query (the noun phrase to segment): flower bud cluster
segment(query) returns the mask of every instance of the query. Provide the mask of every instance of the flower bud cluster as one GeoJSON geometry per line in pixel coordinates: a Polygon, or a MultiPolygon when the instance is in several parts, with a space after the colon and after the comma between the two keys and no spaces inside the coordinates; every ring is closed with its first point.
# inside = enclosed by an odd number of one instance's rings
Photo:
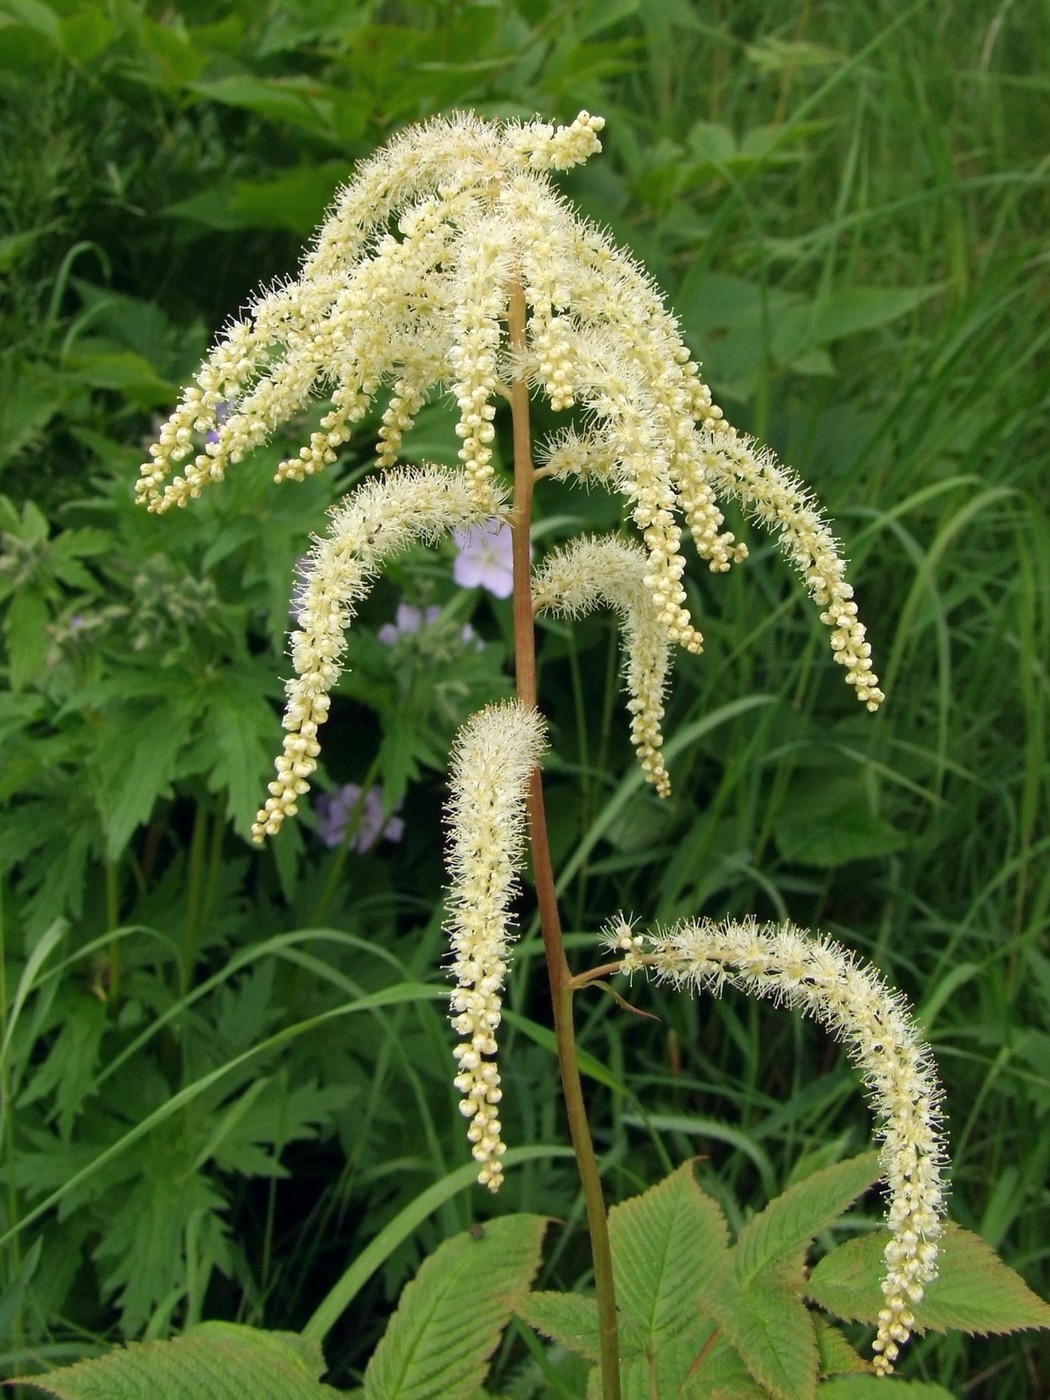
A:
{"type": "Polygon", "coordinates": [[[628,973],[645,971],[676,986],[719,993],[727,985],[799,1010],[826,1026],[842,1042],[861,1073],[879,1121],[882,1170],[891,1197],[886,1221],[893,1236],[885,1251],[884,1302],[873,1347],[875,1370],[887,1375],[915,1325],[914,1308],[937,1273],[936,1262],[944,1212],[946,1153],[940,1107],[942,1097],[929,1049],[920,1038],[902,996],[889,988],[876,971],[830,939],[810,937],[791,925],[759,925],[754,920],[681,922],[669,930],[638,935],[620,918],[606,931],[605,945],[623,953],[621,968],[628,973]]]}
{"type": "Polygon", "coordinates": [[[507,285],[512,266],[509,233],[501,216],[481,221],[460,242],[455,304],[452,312],[453,342],[447,355],[453,380],[452,389],[461,415],[456,430],[462,442],[458,455],[478,496],[487,492],[494,470],[492,465],[495,410],[492,400],[499,384],[500,352],[503,337],[502,320],[506,315],[507,285]]]}
{"type": "Polygon", "coordinates": [[[501,1019],[502,990],[511,931],[511,905],[524,848],[526,785],[546,746],[541,716],[515,701],[489,707],[472,717],[457,736],[450,761],[450,794],[446,813],[449,835],[446,860],[450,878],[446,915],[452,958],[449,971],[456,983],[451,1002],[453,1028],[461,1038],[453,1053],[459,1069],[454,1084],[462,1096],[459,1107],[469,1121],[468,1136],[479,1169],[478,1181],[495,1192],[502,1182],[502,1157],[505,1151],[498,1108],[502,1097],[495,1034],[501,1019]]]}

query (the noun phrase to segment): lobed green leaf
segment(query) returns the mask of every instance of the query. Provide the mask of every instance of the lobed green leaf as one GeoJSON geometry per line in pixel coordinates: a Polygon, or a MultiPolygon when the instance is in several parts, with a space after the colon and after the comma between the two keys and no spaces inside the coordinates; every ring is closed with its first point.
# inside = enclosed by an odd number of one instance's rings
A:
{"type": "Polygon", "coordinates": [[[813,1316],[795,1292],[795,1268],[789,1266],[742,1285],[729,1267],[705,1289],[701,1307],[715,1319],[722,1334],[734,1346],[750,1375],[775,1400],[812,1400],[816,1393],[820,1366],[813,1316]]]}

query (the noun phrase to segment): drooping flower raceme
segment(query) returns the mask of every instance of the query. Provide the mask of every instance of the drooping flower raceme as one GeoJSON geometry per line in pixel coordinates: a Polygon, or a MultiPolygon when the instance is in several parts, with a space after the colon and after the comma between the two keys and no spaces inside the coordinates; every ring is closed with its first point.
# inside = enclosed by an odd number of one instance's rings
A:
{"type": "Polygon", "coordinates": [[[921,1039],[901,995],[888,987],[877,973],[831,939],[810,937],[791,925],[760,925],[752,920],[683,922],[666,931],[638,934],[622,919],[609,928],[606,945],[621,957],[624,972],[644,971],[676,986],[719,993],[728,985],[801,1011],[826,1026],[842,1042],[860,1071],[878,1117],[883,1175],[891,1194],[887,1220],[892,1237],[885,1251],[884,1303],[874,1344],[876,1370],[887,1375],[916,1324],[913,1309],[934,1277],[944,1210],[944,1167],[946,1156],[940,1109],[941,1095],[929,1049],[921,1039]]]}
{"type": "Polygon", "coordinates": [[[663,700],[670,662],[670,645],[645,582],[647,562],[644,550],[615,536],[600,538],[586,537],[548,555],[533,580],[534,609],[574,617],[583,615],[603,602],[618,612],[624,635],[625,662],[624,674],[631,717],[631,736],[645,777],[662,797],[670,794],[670,779],[661,753],[663,700]]]}
{"type": "Polygon", "coordinates": [[[452,997],[452,1025],[461,1039],[454,1052],[459,1067],[455,1083],[462,1096],[460,1108],[470,1122],[467,1134],[480,1167],[478,1180],[495,1192],[502,1182],[503,1140],[498,1108],[502,1095],[496,1056],[495,1033],[501,1018],[501,997],[512,925],[511,906],[524,849],[526,784],[545,747],[543,720],[518,702],[506,702],[475,714],[457,735],[450,762],[450,793],[446,816],[449,833],[446,859],[450,880],[446,911],[452,958],[449,970],[457,985],[452,997]]]}
{"type": "Polygon", "coordinates": [[[488,507],[479,511],[477,499],[461,474],[437,466],[412,470],[404,469],[370,479],[333,512],[329,535],[317,541],[305,564],[300,564],[301,585],[297,597],[297,629],[290,637],[295,676],[286,683],[285,740],[270,794],[252,829],[257,842],[277,832],[284,819],[297,811],[297,799],[306,792],[319,755],[318,731],[330,709],[330,692],[342,669],[341,659],[346,647],[346,632],[355,613],[355,604],[366,595],[384,560],[418,540],[428,542],[489,515],[488,507]]]}

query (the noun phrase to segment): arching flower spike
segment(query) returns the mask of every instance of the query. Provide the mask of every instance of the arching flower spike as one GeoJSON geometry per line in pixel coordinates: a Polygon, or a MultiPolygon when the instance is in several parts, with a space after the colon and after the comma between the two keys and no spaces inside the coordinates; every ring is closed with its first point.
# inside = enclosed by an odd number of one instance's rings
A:
{"type": "Polygon", "coordinates": [[[638,934],[621,918],[610,927],[605,941],[622,959],[622,969],[629,973],[643,971],[676,986],[719,993],[727,985],[800,1011],[826,1026],[844,1045],[861,1073],[878,1118],[883,1175],[891,1197],[886,1221],[893,1236],[885,1251],[884,1302],[874,1345],[876,1371],[887,1375],[915,1325],[914,1308],[937,1273],[936,1262],[944,1212],[946,1152],[940,1107],[942,1097],[928,1047],[922,1041],[900,993],[890,989],[877,972],[829,938],[815,938],[790,925],[760,925],[752,920],[683,922],[666,931],[638,934]]]}

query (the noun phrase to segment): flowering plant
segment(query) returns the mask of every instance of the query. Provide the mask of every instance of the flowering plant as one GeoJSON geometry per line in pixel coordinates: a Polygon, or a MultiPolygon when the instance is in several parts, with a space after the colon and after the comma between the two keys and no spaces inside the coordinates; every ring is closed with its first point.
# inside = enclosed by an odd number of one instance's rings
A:
{"type": "MultiPolygon", "coordinates": [[[[716,575],[744,562],[748,550],[726,527],[719,499],[736,501],[775,538],[819,611],[847,684],[870,713],[884,701],[837,541],[806,489],[773,455],[727,424],[660,297],[638,264],[566,204],[549,179],[599,152],[602,120],[582,111],[571,125],[489,124],[464,114],[407,131],[362,167],[341,195],[295,280],[257,297],[248,315],[230,325],[159,435],[137,485],[142,504],[157,513],[188,505],[323,390],[332,403],[297,456],[279,466],[278,481],[296,481],[329,466],[384,386],[389,387],[372,475],[338,505],[299,573],[281,755],[252,833],[258,843],[277,836],[310,790],[355,611],[389,558],[413,543],[460,538],[459,581],[513,594],[516,699],[468,717],[453,746],[449,777],[446,924],[450,940],[455,1077],[479,1182],[498,1191],[509,1160],[499,1113],[503,1090],[497,1046],[521,868],[528,844],[547,958],[562,1088],[590,1227],[596,1299],[528,1293],[544,1222],[511,1216],[438,1252],[486,1291],[454,1306],[435,1303],[438,1254],[413,1284],[365,1376],[364,1395],[479,1395],[486,1361],[512,1312],[592,1365],[587,1395],[656,1394],[803,1397],[825,1384],[849,1396],[849,1376],[888,1375],[915,1330],[960,1325],[991,1331],[1046,1321],[1032,1303],[987,1301],[974,1274],[1008,1275],[972,1236],[944,1225],[946,1151],[935,1068],[903,999],[868,965],[826,936],[744,920],[697,920],[641,931],[619,916],[604,931],[608,962],[574,974],[566,961],[539,769],[548,742],[537,687],[534,617],[541,612],[576,616],[606,604],[622,625],[630,736],[645,780],[664,798],[672,780],[662,752],[664,704],[675,649],[699,654],[704,641],[687,607],[683,535],[716,575]],[[825,1168],[752,1216],[730,1247],[725,1218],[685,1166],[638,1199],[607,1212],[583,1097],[572,1015],[574,993],[618,974],[658,979],[693,991],[733,989],[803,1011],[842,1040],[861,1073],[877,1116],[882,1151],[825,1168]],[[575,478],[622,495],[635,535],[576,538],[532,564],[533,492],[542,484],[575,478]],[[887,1234],[838,1249],[807,1275],[806,1246],[880,1175],[888,1188],[887,1234]],[[445,393],[458,404],[459,469],[401,464],[402,443],[429,397],[445,393]],[[874,1323],[873,1360],[868,1363],[808,1300],[836,1318],[874,1323]],[[494,457],[499,403],[509,403],[514,479],[502,481],[494,457]],[[529,421],[534,395],[568,423],[536,449],[529,421]],[[937,1307],[937,1272],[957,1290],[937,1307]],[[443,1347],[456,1353],[443,1372],[434,1357],[443,1347]]],[[[344,799],[370,813],[370,841],[399,832],[371,792],[344,799]]],[[[306,1329],[316,1342],[340,1311],[338,1290],[306,1329]]]]}

